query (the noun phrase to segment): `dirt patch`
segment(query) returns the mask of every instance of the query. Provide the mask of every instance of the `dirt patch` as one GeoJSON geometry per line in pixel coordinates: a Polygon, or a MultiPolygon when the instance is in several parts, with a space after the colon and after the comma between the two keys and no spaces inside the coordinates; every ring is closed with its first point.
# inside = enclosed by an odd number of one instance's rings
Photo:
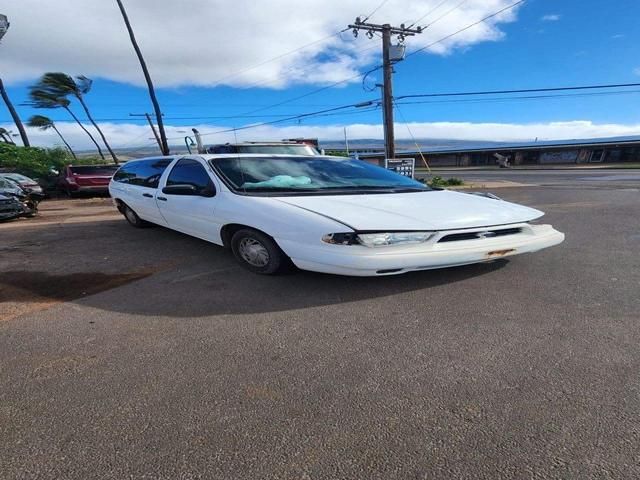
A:
{"type": "Polygon", "coordinates": [[[57,303],[72,300],[115,288],[149,276],[152,272],[147,271],[119,274],[107,274],[94,272],[59,275],[51,275],[45,272],[31,271],[10,271],[0,273],[0,321],[14,318],[25,313],[48,308],[57,303]]]}

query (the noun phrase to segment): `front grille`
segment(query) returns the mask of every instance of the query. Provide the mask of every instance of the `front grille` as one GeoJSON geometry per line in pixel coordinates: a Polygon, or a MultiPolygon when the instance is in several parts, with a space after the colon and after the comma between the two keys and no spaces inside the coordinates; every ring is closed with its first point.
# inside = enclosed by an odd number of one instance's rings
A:
{"type": "Polygon", "coordinates": [[[438,243],[472,240],[491,238],[518,234],[522,232],[522,228],[510,228],[506,229],[495,229],[472,232],[466,232],[447,235],[441,238],[438,243]]]}

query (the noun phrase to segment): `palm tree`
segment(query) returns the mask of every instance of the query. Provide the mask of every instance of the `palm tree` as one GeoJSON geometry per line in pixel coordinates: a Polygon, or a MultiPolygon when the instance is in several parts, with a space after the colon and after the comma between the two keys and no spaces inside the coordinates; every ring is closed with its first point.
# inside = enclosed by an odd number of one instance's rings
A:
{"type": "MultiPolygon", "coordinates": [[[[3,99],[13,119],[15,124],[18,129],[23,143],[25,147],[29,147],[30,145],[27,135],[21,120],[10,99],[5,89],[1,77],[0,80],[0,95],[3,99]]],[[[6,15],[0,13],[0,40],[4,37],[10,25],[10,24],[6,15]]]]}
{"type": "Polygon", "coordinates": [[[49,92],[39,89],[38,86],[31,86],[29,94],[31,101],[28,103],[35,108],[43,108],[47,109],[62,108],[66,110],[90,138],[96,147],[101,158],[105,159],[104,155],[99,145],[95,139],[69,107],[70,101],[66,98],[57,96],[49,92]]]}
{"type": "Polygon", "coordinates": [[[161,149],[163,155],[170,155],[166,134],[164,128],[161,110],[155,94],[153,83],[141,51],[137,43],[134,33],[124,6],[121,0],[116,0],[121,13],[133,47],[137,56],[147,84],[150,98],[153,106],[158,126],[159,133],[161,140],[161,149]]]}
{"type": "Polygon", "coordinates": [[[15,145],[15,143],[11,137],[11,132],[7,130],[4,128],[0,127],[0,138],[3,142],[8,144],[15,145]]]}
{"type": "Polygon", "coordinates": [[[34,128],[38,128],[43,131],[45,131],[52,128],[58,135],[70,152],[75,160],[77,160],[77,156],[71,147],[57,128],[54,122],[49,118],[45,116],[39,115],[34,115],[28,121],[27,125],[34,128]]]}
{"type": "Polygon", "coordinates": [[[115,164],[118,164],[118,158],[110,146],[105,136],[100,128],[93,118],[84,99],[84,95],[91,91],[92,80],[85,76],[78,76],[75,81],[71,76],[61,72],[49,72],[44,74],[38,82],[37,87],[58,97],[66,97],[70,95],[76,98],[83,108],[88,118],[97,131],[112,157],[115,164]]]}
{"type": "Polygon", "coordinates": [[[10,113],[19,132],[23,143],[25,147],[29,147],[30,143],[23,125],[21,120],[10,99],[5,89],[1,77],[0,79],[0,95],[3,99],[10,113]]]}

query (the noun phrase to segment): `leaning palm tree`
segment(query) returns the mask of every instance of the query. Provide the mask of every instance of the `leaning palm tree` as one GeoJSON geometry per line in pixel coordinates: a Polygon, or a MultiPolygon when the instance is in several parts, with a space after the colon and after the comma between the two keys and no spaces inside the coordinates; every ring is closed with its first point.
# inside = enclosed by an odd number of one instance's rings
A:
{"type": "Polygon", "coordinates": [[[30,143],[27,135],[21,120],[6,91],[3,83],[0,77],[0,95],[3,99],[6,106],[20,134],[23,143],[25,147],[29,147],[30,143]]]}
{"type": "Polygon", "coordinates": [[[57,128],[54,122],[49,118],[45,116],[39,115],[33,115],[27,123],[28,126],[39,129],[43,131],[51,129],[55,131],[67,148],[72,155],[75,160],[77,160],[77,156],[69,144],[57,128]]]}
{"type": "Polygon", "coordinates": [[[72,96],[76,98],[83,108],[89,120],[97,131],[113,159],[114,163],[118,164],[118,158],[110,146],[105,136],[100,128],[93,118],[83,97],[91,90],[92,80],[85,76],[78,76],[75,81],[71,76],[61,72],[49,72],[44,74],[38,82],[37,87],[58,97],[63,97],[72,96]]]}
{"type": "Polygon", "coordinates": [[[52,109],[57,108],[62,108],[66,110],[78,124],[81,128],[90,138],[96,147],[101,158],[104,159],[104,155],[99,145],[95,139],[70,108],[70,101],[66,98],[57,96],[49,92],[39,89],[37,85],[30,87],[29,95],[30,99],[29,105],[38,108],[52,109]]]}
{"type": "Polygon", "coordinates": [[[151,102],[154,108],[160,139],[161,150],[163,155],[169,155],[170,153],[167,139],[164,127],[162,115],[158,101],[155,93],[155,89],[145,61],[137,41],[125,8],[121,0],[116,0],[121,13],[131,41],[132,45],[137,56],[146,81],[151,102]]]}
{"type": "MultiPolygon", "coordinates": [[[[9,112],[20,134],[23,143],[26,148],[30,146],[29,140],[21,120],[10,99],[6,91],[1,78],[0,79],[0,95],[4,101],[9,112]]],[[[3,14],[0,14],[0,40],[4,37],[10,25],[7,16],[3,14]]]]}
{"type": "Polygon", "coordinates": [[[0,127],[0,140],[5,143],[13,145],[15,145],[15,143],[11,137],[11,132],[9,131],[4,128],[0,127]]]}

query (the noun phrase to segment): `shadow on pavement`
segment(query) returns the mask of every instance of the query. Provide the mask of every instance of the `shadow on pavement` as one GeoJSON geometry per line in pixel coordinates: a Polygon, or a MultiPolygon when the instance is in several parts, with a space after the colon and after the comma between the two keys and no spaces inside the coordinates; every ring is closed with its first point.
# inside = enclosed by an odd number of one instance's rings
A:
{"type": "Polygon", "coordinates": [[[82,303],[96,308],[130,314],[179,317],[194,317],[227,314],[243,314],[275,312],[338,304],[394,295],[405,292],[427,289],[461,281],[493,272],[505,266],[509,261],[502,259],[493,262],[446,269],[416,272],[398,276],[366,278],[336,276],[302,271],[282,276],[260,276],[234,266],[209,273],[205,272],[180,278],[175,276],[175,272],[166,272],[157,276],[105,294],[85,299],[82,303]]]}
{"type": "Polygon", "coordinates": [[[284,276],[261,276],[246,271],[236,264],[230,252],[207,242],[163,228],[133,229],[122,220],[44,227],[22,231],[18,230],[4,232],[6,241],[0,249],[5,254],[0,266],[0,301],[26,304],[45,301],[74,301],[106,311],[153,316],[194,317],[228,314],[274,312],[337,304],[388,296],[450,284],[493,272],[507,264],[506,260],[447,269],[417,272],[396,276],[367,278],[345,277],[298,271],[284,276]]]}

